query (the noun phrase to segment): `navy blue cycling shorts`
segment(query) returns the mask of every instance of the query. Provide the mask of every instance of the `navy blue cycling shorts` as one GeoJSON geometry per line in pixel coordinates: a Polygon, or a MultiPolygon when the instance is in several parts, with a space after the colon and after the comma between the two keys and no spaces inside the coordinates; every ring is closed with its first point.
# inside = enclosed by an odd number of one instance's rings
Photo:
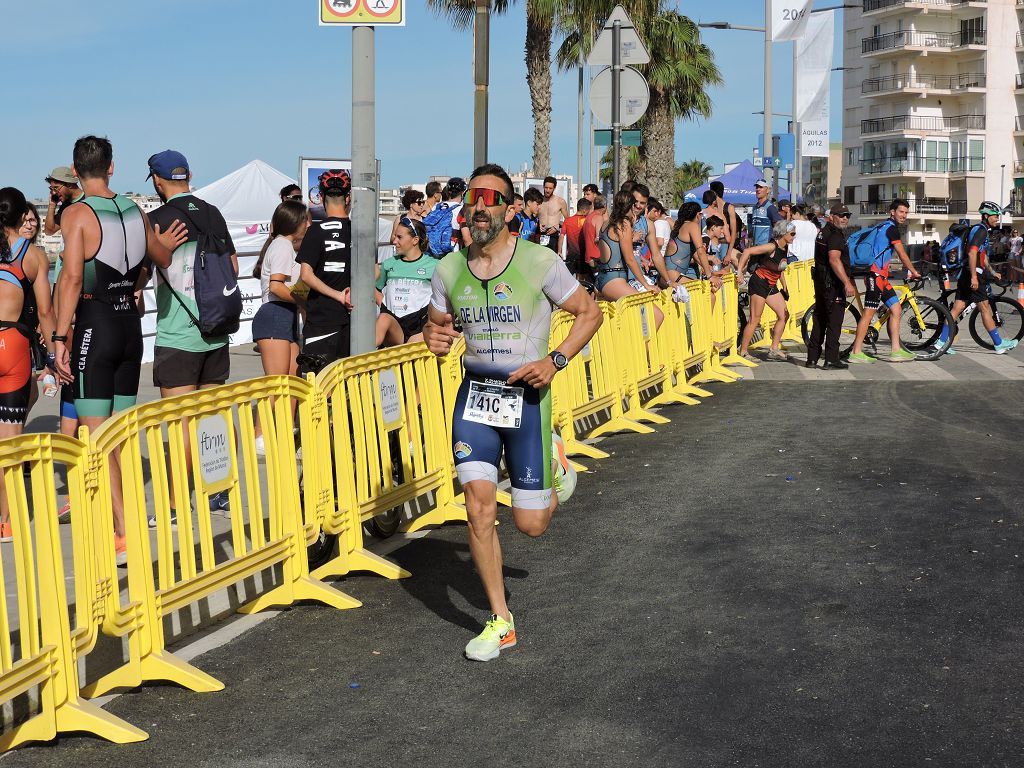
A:
{"type": "MultiPolygon", "coordinates": [[[[550,388],[539,390],[523,383],[523,408],[520,426],[516,428],[501,428],[464,419],[470,381],[474,379],[468,372],[461,385],[454,405],[452,438],[456,469],[459,480],[463,485],[471,481],[484,480],[497,485],[499,468],[503,451],[510,480],[513,507],[525,509],[547,509],[550,504],[552,484],[551,447],[552,434],[550,388]]],[[[480,377],[475,377],[476,381],[487,381],[480,377]]]]}

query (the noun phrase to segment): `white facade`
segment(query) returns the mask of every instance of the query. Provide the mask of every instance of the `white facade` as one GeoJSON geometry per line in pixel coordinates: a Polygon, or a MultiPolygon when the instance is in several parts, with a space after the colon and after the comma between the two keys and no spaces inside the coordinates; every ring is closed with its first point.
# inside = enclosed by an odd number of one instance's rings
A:
{"type": "MultiPolygon", "coordinates": [[[[1024,57],[1021,35],[1024,0],[863,0],[863,9],[848,9],[844,14],[843,159],[841,184],[842,200],[854,211],[854,225],[868,225],[888,215],[888,205],[895,196],[911,201],[908,233],[911,244],[942,238],[953,221],[974,215],[982,199],[1010,205],[1016,172],[1024,171],[1024,118],[1024,89],[1018,57],[1024,57]]],[[[1024,184],[1024,172],[1017,183],[1024,184]]]]}

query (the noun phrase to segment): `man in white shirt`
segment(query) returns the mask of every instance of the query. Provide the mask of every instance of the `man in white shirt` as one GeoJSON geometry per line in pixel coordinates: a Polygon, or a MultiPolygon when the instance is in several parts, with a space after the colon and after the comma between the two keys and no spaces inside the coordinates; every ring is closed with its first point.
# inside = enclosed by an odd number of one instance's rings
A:
{"type": "Polygon", "coordinates": [[[789,248],[789,262],[813,260],[815,251],[815,243],[818,233],[818,229],[813,222],[809,220],[810,212],[806,205],[799,204],[791,208],[791,221],[796,225],[796,235],[789,248]]]}

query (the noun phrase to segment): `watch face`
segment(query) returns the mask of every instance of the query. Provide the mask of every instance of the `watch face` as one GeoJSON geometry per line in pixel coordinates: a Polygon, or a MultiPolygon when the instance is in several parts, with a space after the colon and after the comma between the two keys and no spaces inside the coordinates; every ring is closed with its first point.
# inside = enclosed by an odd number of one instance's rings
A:
{"type": "Polygon", "coordinates": [[[557,369],[564,369],[568,364],[568,359],[564,354],[560,353],[552,353],[552,359],[557,369]]]}

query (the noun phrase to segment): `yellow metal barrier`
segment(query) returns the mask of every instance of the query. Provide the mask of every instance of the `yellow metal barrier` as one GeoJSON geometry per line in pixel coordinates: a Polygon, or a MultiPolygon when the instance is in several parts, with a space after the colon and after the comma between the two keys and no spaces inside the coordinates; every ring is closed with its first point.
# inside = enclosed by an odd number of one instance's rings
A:
{"type": "Polygon", "coordinates": [[[722,288],[718,291],[715,311],[719,318],[718,325],[719,329],[715,344],[718,348],[720,362],[724,365],[736,365],[755,368],[757,364],[740,357],[738,353],[739,333],[738,323],[739,313],[739,292],[735,273],[729,273],[723,279],[722,288]],[[722,352],[726,353],[723,358],[722,352]]]}
{"type": "Polygon", "coordinates": [[[739,378],[738,374],[726,368],[720,361],[715,339],[716,321],[719,328],[717,335],[724,340],[727,334],[721,326],[724,321],[723,301],[721,297],[716,297],[716,305],[719,309],[717,322],[716,313],[712,308],[711,287],[707,280],[687,282],[686,287],[689,294],[690,330],[694,350],[702,355],[704,361],[699,372],[690,379],[690,383],[697,384],[711,381],[732,382],[739,378]]]}
{"type": "MultiPolygon", "coordinates": [[[[88,695],[97,695],[117,687],[135,687],[145,681],[167,680],[199,692],[222,689],[221,682],[168,653],[164,647],[163,618],[213,593],[279,564],[282,582],[239,610],[246,613],[301,600],[316,600],[340,609],[358,606],[360,602],[309,576],[302,500],[307,507],[319,504],[317,461],[305,461],[304,493],[301,501],[292,409],[297,404],[300,440],[307,449],[314,445],[317,427],[311,407],[313,385],[296,377],[273,376],[223,386],[137,406],[110,419],[94,434],[93,445],[99,466],[92,479],[98,489],[97,520],[111,520],[109,481],[111,466],[119,458],[124,501],[127,548],[128,605],[122,606],[118,590],[110,590],[103,631],[128,638],[128,662],[85,689],[88,695]],[[216,535],[208,501],[211,494],[227,490],[230,498],[229,531],[216,535]],[[266,448],[265,465],[256,456],[253,411],[257,410],[266,448]],[[154,560],[147,520],[147,508],[156,515],[156,556],[154,560]],[[191,458],[196,512],[191,511],[186,454],[191,458]],[[152,496],[147,500],[145,474],[151,475],[152,496]],[[178,512],[176,526],[171,520],[171,501],[178,512]]],[[[97,551],[102,572],[114,578],[113,538],[107,533],[97,551]]]]}
{"type": "Polygon", "coordinates": [[[813,260],[806,260],[788,265],[786,271],[787,283],[790,296],[787,306],[789,313],[789,317],[783,339],[803,344],[801,326],[803,317],[806,312],[812,311],[814,302],[814,290],[812,276],[813,260]]]}
{"type": "Polygon", "coordinates": [[[672,299],[671,291],[664,291],[662,295],[661,307],[666,319],[661,332],[667,337],[670,362],[675,382],[673,386],[674,391],[683,398],[682,402],[693,405],[699,403],[698,397],[710,397],[714,393],[693,383],[693,377],[690,373],[706,364],[710,352],[698,329],[693,328],[692,311],[688,302],[678,302],[672,299]]]}
{"type": "Polygon", "coordinates": [[[38,688],[38,712],[2,736],[0,748],[5,750],[33,740],[47,741],[62,733],[77,731],[92,733],[118,744],[145,740],[148,734],[80,698],[77,661],[94,647],[105,604],[104,595],[112,590],[111,581],[98,575],[95,563],[95,522],[91,504],[87,503],[86,478],[89,457],[86,444],[59,434],[31,434],[0,441],[0,464],[13,532],[14,581],[18,627],[12,631],[7,594],[8,582],[0,590],[0,701],[7,702],[38,688]],[[75,625],[72,629],[68,608],[62,548],[58,524],[55,485],[55,464],[66,466],[68,489],[74,506],[71,526],[75,589],[75,625]],[[22,473],[24,463],[32,469],[27,489],[22,473]],[[12,643],[12,633],[17,634],[17,643],[12,643]]]}

